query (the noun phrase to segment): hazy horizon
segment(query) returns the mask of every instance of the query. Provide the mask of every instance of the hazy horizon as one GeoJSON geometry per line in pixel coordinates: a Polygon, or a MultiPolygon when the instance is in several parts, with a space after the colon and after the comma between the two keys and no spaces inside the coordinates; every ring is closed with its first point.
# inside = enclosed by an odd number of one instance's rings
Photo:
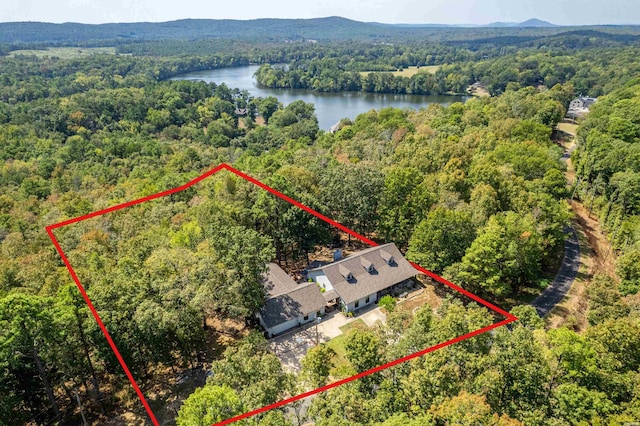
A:
{"type": "Polygon", "coordinates": [[[183,0],[179,2],[160,0],[4,0],[0,15],[0,22],[18,22],[31,21],[55,23],[69,22],[91,24],[145,22],[164,22],[185,19],[225,19],[248,20],[270,18],[293,19],[305,19],[338,16],[362,22],[374,22],[390,24],[415,24],[484,25],[496,22],[521,22],[531,19],[545,20],[557,25],[640,25],[640,3],[635,0],[584,0],[577,8],[575,0],[523,0],[515,2],[510,0],[432,0],[427,3],[417,0],[365,0],[349,3],[339,0],[326,0],[304,4],[300,4],[293,0],[275,0],[268,2],[253,0],[245,0],[241,9],[230,3],[203,2],[199,0],[183,0]]]}

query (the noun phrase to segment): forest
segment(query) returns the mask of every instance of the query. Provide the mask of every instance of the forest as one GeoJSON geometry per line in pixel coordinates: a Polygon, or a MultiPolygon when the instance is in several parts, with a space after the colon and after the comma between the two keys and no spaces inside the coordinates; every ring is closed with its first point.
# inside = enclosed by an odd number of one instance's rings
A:
{"type": "MultiPolygon", "coordinates": [[[[176,21],[135,23],[117,23],[102,25],[71,23],[58,24],[38,22],[10,22],[0,23],[0,43],[17,44],[53,44],[71,46],[93,46],[127,44],[171,40],[189,41],[206,39],[221,40],[265,40],[274,42],[315,40],[328,41],[404,42],[411,41],[425,42],[452,41],[465,43],[475,40],[495,42],[501,40],[503,45],[537,44],[547,44],[559,34],[584,31],[593,31],[599,33],[611,43],[637,43],[638,29],[634,26],[588,26],[573,28],[550,26],[537,27],[533,26],[512,28],[496,27],[457,28],[451,27],[398,25],[356,21],[336,16],[323,18],[307,19],[265,19],[243,20],[219,19],[185,19],[176,21]]],[[[595,42],[586,40],[587,44],[595,42]]]]}
{"type": "MultiPolygon", "coordinates": [[[[126,413],[143,422],[144,410],[46,233],[48,225],[181,185],[224,162],[378,242],[394,241],[408,258],[512,312],[519,321],[313,397],[239,422],[249,425],[444,425],[449,424],[530,425],[620,424],[640,420],[640,77],[636,46],[541,49],[486,46],[477,50],[452,44],[387,46],[342,42],[329,45],[264,46],[264,51],[241,43],[227,43],[208,55],[96,55],[80,58],[1,57],[0,69],[0,425],[81,424],[83,415],[95,424],[125,423],[126,413]],[[434,104],[417,111],[387,108],[342,120],[335,134],[319,130],[313,105],[298,101],[283,106],[275,97],[259,98],[222,84],[166,80],[182,72],[255,63],[264,63],[256,78],[266,86],[408,93],[458,93],[479,80],[492,94],[445,107],[434,104]],[[565,226],[575,221],[572,199],[580,200],[601,223],[612,245],[615,270],[593,271],[585,284],[584,328],[569,316],[559,327],[540,317],[528,303],[547,286],[561,262],[565,226]],[[579,127],[572,159],[577,181],[569,183],[556,136],[570,101],[581,93],[600,97],[579,127]],[[399,80],[383,71],[418,65],[441,65],[435,73],[399,80]],[[246,108],[250,113],[238,118],[235,108],[246,108]],[[286,70],[268,64],[290,63],[286,70]]],[[[336,240],[337,230],[232,174],[220,173],[184,191],[54,231],[129,368],[162,420],[182,425],[211,424],[390,361],[498,321],[486,309],[452,294],[444,294],[438,309],[390,310],[386,326],[352,329],[345,337],[343,355],[324,344],[307,352],[298,375],[285,371],[259,332],[239,333],[226,345],[211,345],[212,321],[249,323],[266,298],[261,278],[267,261],[295,262],[336,240]],[[171,402],[156,384],[161,377],[189,372],[203,371],[206,383],[171,402]]]]}
{"type": "Polygon", "coordinates": [[[492,96],[503,93],[509,84],[513,88],[543,86],[550,88],[559,83],[572,83],[576,94],[599,96],[626,82],[640,71],[634,58],[639,54],[637,47],[610,49],[597,48],[574,52],[546,52],[539,49],[521,49],[515,54],[504,56],[490,49],[476,52],[445,47],[434,49],[420,49],[387,47],[365,50],[359,55],[344,55],[341,51],[327,52],[320,57],[293,60],[285,68],[264,64],[256,73],[256,81],[265,87],[278,88],[310,89],[318,92],[357,91],[380,93],[423,94],[465,94],[468,87],[475,82],[481,83],[492,96]],[[440,65],[434,73],[425,68],[410,77],[400,75],[395,77],[391,72],[413,66],[419,67],[440,65]]]}

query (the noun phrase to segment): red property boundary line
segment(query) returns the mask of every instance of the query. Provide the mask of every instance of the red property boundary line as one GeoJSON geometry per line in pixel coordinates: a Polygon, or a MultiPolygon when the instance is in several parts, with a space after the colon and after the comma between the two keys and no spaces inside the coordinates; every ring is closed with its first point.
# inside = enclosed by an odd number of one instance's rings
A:
{"type": "MultiPolygon", "coordinates": [[[[374,246],[378,244],[341,224],[321,214],[227,164],[222,164],[181,186],[158,193],[54,224],[45,227],[48,234],[101,330],[146,410],[152,423],[156,426],[160,426],[144,395],[135,380],[79,279],[53,232],[56,229],[111,212],[176,193],[186,189],[215,174],[221,170],[225,169],[341,230],[369,245],[374,246]]],[[[501,321],[401,358],[355,375],[330,384],[246,413],[227,419],[213,426],[223,426],[290,403],[333,388],[375,373],[469,338],[489,331],[519,319],[513,315],[416,264],[412,263],[415,268],[433,279],[468,297],[493,311],[507,318],[501,321]]]]}

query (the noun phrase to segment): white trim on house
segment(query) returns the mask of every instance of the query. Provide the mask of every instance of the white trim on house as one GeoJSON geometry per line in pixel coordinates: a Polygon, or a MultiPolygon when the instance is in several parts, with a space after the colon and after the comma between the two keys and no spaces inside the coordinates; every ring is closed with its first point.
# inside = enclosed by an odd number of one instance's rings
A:
{"type": "MultiPolygon", "coordinates": [[[[262,318],[259,314],[256,315],[261,325],[265,330],[269,338],[270,338],[283,333],[293,328],[307,324],[315,321],[318,316],[316,311],[315,311],[291,320],[275,325],[271,327],[267,327],[262,318]]],[[[320,315],[325,315],[325,308],[323,307],[320,311],[320,315]]]]}
{"type": "Polygon", "coordinates": [[[377,301],[377,293],[373,293],[373,294],[346,305],[343,303],[342,305],[346,313],[347,312],[353,312],[364,307],[372,304],[377,301]]]}

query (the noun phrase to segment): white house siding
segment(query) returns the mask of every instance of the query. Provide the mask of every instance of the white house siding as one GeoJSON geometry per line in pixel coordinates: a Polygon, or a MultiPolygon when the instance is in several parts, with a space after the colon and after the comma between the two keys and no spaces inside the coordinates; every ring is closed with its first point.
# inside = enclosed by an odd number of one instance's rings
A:
{"type": "Polygon", "coordinates": [[[299,324],[305,324],[311,322],[315,320],[317,316],[317,313],[315,312],[308,314],[308,319],[304,321],[304,317],[299,317],[298,320],[299,324]]]}
{"type": "Polygon", "coordinates": [[[570,109],[579,109],[584,107],[583,102],[580,100],[574,100],[570,102],[569,110],[570,109]]]}
{"type": "Polygon", "coordinates": [[[269,329],[267,329],[267,331],[270,337],[284,332],[299,325],[299,319],[301,318],[296,318],[277,325],[269,329]]]}
{"type": "MultiPolygon", "coordinates": [[[[307,320],[304,319],[304,316],[301,316],[295,319],[290,320],[274,326],[270,328],[265,327],[264,323],[259,315],[261,325],[265,328],[270,338],[271,337],[283,333],[295,327],[315,321],[317,317],[317,312],[313,312],[308,314],[307,320]]],[[[325,307],[320,310],[321,315],[325,314],[325,307]]]]}
{"type": "Polygon", "coordinates": [[[352,302],[352,303],[346,305],[347,311],[348,312],[352,312],[365,306],[375,303],[377,295],[378,294],[374,293],[368,296],[369,300],[367,303],[367,297],[361,299],[360,298],[357,309],[355,306],[356,302],[352,302]]]}

